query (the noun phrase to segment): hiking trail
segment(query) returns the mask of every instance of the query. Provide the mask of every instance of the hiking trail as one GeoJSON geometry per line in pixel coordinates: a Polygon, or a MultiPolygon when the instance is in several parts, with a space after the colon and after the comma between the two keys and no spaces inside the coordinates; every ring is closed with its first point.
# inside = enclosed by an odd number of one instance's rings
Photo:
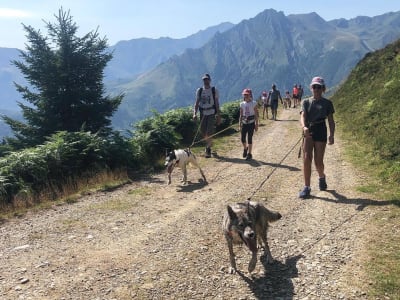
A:
{"type": "Polygon", "coordinates": [[[365,177],[344,160],[340,136],[335,135],[335,144],[326,148],[325,165],[328,187],[328,191],[319,191],[317,174],[313,166],[311,199],[301,200],[297,196],[303,186],[302,163],[297,155],[300,144],[299,114],[297,109],[288,109],[278,112],[278,121],[262,120],[258,131],[254,136],[253,161],[243,160],[239,133],[229,138],[222,149],[213,148],[218,152],[208,160],[195,152],[210,184],[204,185],[196,168],[188,167],[188,185],[184,186],[179,181],[182,174],[179,169],[174,170],[171,185],[167,185],[167,174],[163,173],[136,181],[111,192],[98,192],[84,196],[76,203],[57,206],[10,220],[0,225],[0,299],[361,299],[366,298],[365,288],[368,284],[364,271],[364,247],[367,240],[370,220],[379,209],[384,209],[377,200],[356,190],[365,177]],[[251,253],[244,247],[234,247],[239,274],[228,274],[229,264],[228,249],[221,230],[222,217],[227,204],[243,201],[250,198],[282,213],[282,219],[271,225],[268,236],[270,249],[275,262],[269,265],[259,260],[251,277],[246,272],[251,253]]]}

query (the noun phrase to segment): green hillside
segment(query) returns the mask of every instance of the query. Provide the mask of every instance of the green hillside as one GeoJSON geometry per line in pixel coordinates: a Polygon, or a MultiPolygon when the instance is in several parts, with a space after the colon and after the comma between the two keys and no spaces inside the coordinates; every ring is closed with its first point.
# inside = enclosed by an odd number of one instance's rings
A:
{"type": "Polygon", "coordinates": [[[355,141],[365,149],[369,164],[378,164],[378,161],[384,161],[377,170],[382,178],[394,183],[400,184],[400,102],[398,98],[400,94],[400,40],[382,49],[366,55],[352,71],[345,83],[338,89],[333,98],[339,121],[339,127],[351,140],[355,141]]]}
{"type": "Polygon", "coordinates": [[[373,228],[366,242],[365,253],[367,257],[366,268],[368,273],[369,291],[370,299],[400,299],[400,238],[398,225],[400,221],[400,118],[400,103],[399,99],[400,91],[400,39],[383,49],[366,55],[352,71],[345,83],[341,86],[332,98],[335,105],[338,128],[348,141],[345,150],[355,165],[367,172],[369,175],[362,186],[357,188],[366,193],[372,194],[374,198],[382,200],[378,202],[381,207],[373,210],[374,218],[366,230],[373,228]]]}

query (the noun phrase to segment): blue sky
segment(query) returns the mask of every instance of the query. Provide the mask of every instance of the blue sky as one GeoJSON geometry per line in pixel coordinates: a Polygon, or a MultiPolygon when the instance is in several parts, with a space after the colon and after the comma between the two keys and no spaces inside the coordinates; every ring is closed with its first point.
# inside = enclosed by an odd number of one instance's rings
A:
{"type": "Polygon", "coordinates": [[[162,37],[183,38],[205,28],[227,21],[236,24],[245,19],[251,18],[266,9],[274,9],[278,11],[283,11],[284,15],[316,12],[327,21],[339,18],[351,19],[357,16],[374,16],[393,11],[400,11],[400,0],[335,0],[331,1],[287,0],[270,1],[264,0],[250,0],[246,1],[230,0],[146,0],[142,1],[132,0],[66,0],[62,1],[52,0],[0,0],[0,47],[12,47],[24,49],[26,41],[25,32],[22,28],[21,23],[40,29],[45,36],[47,32],[43,20],[53,23],[60,7],[70,11],[74,21],[79,27],[79,35],[85,34],[98,28],[100,36],[108,38],[109,45],[113,45],[120,40],[126,40],[143,37],[156,38],[162,37]]]}

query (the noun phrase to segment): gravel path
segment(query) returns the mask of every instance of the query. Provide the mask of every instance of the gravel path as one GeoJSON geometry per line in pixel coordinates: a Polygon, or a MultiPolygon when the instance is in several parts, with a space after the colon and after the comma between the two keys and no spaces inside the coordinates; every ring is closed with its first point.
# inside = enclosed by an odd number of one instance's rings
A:
{"type": "Polygon", "coordinates": [[[360,299],[367,298],[365,288],[368,284],[363,268],[365,257],[363,249],[367,239],[370,220],[379,208],[378,202],[354,189],[365,178],[344,161],[340,137],[336,137],[335,145],[327,147],[326,166],[328,191],[318,191],[316,171],[312,171],[312,199],[302,200],[296,196],[302,187],[301,160],[297,158],[300,138],[298,111],[291,109],[280,112],[279,121],[264,120],[254,139],[253,161],[248,162],[241,158],[242,149],[237,135],[227,142],[229,150],[219,150],[211,159],[199,158],[210,185],[204,185],[197,170],[189,167],[188,178],[191,182],[186,187],[179,184],[180,170],[174,170],[172,185],[166,185],[166,174],[161,174],[127,185],[112,192],[100,192],[82,197],[77,203],[57,206],[0,224],[0,299],[360,299]],[[269,208],[280,212],[284,218],[270,226],[269,241],[272,254],[276,261],[271,265],[264,264],[261,256],[252,275],[246,273],[250,253],[244,248],[236,247],[237,265],[242,272],[232,275],[228,273],[229,261],[227,247],[221,231],[222,216],[227,204],[249,199],[262,202],[269,208]]]}

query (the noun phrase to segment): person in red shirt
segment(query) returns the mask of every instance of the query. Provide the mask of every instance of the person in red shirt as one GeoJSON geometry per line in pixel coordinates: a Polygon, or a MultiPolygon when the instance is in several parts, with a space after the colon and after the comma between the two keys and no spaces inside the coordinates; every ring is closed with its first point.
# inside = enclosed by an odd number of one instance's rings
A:
{"type": "Polygon", "coordinates": [[[298,89],[297,84],[295,84],[292,91],[292,96],[294,104],[294,109],[298,103],[298,89]]]}

